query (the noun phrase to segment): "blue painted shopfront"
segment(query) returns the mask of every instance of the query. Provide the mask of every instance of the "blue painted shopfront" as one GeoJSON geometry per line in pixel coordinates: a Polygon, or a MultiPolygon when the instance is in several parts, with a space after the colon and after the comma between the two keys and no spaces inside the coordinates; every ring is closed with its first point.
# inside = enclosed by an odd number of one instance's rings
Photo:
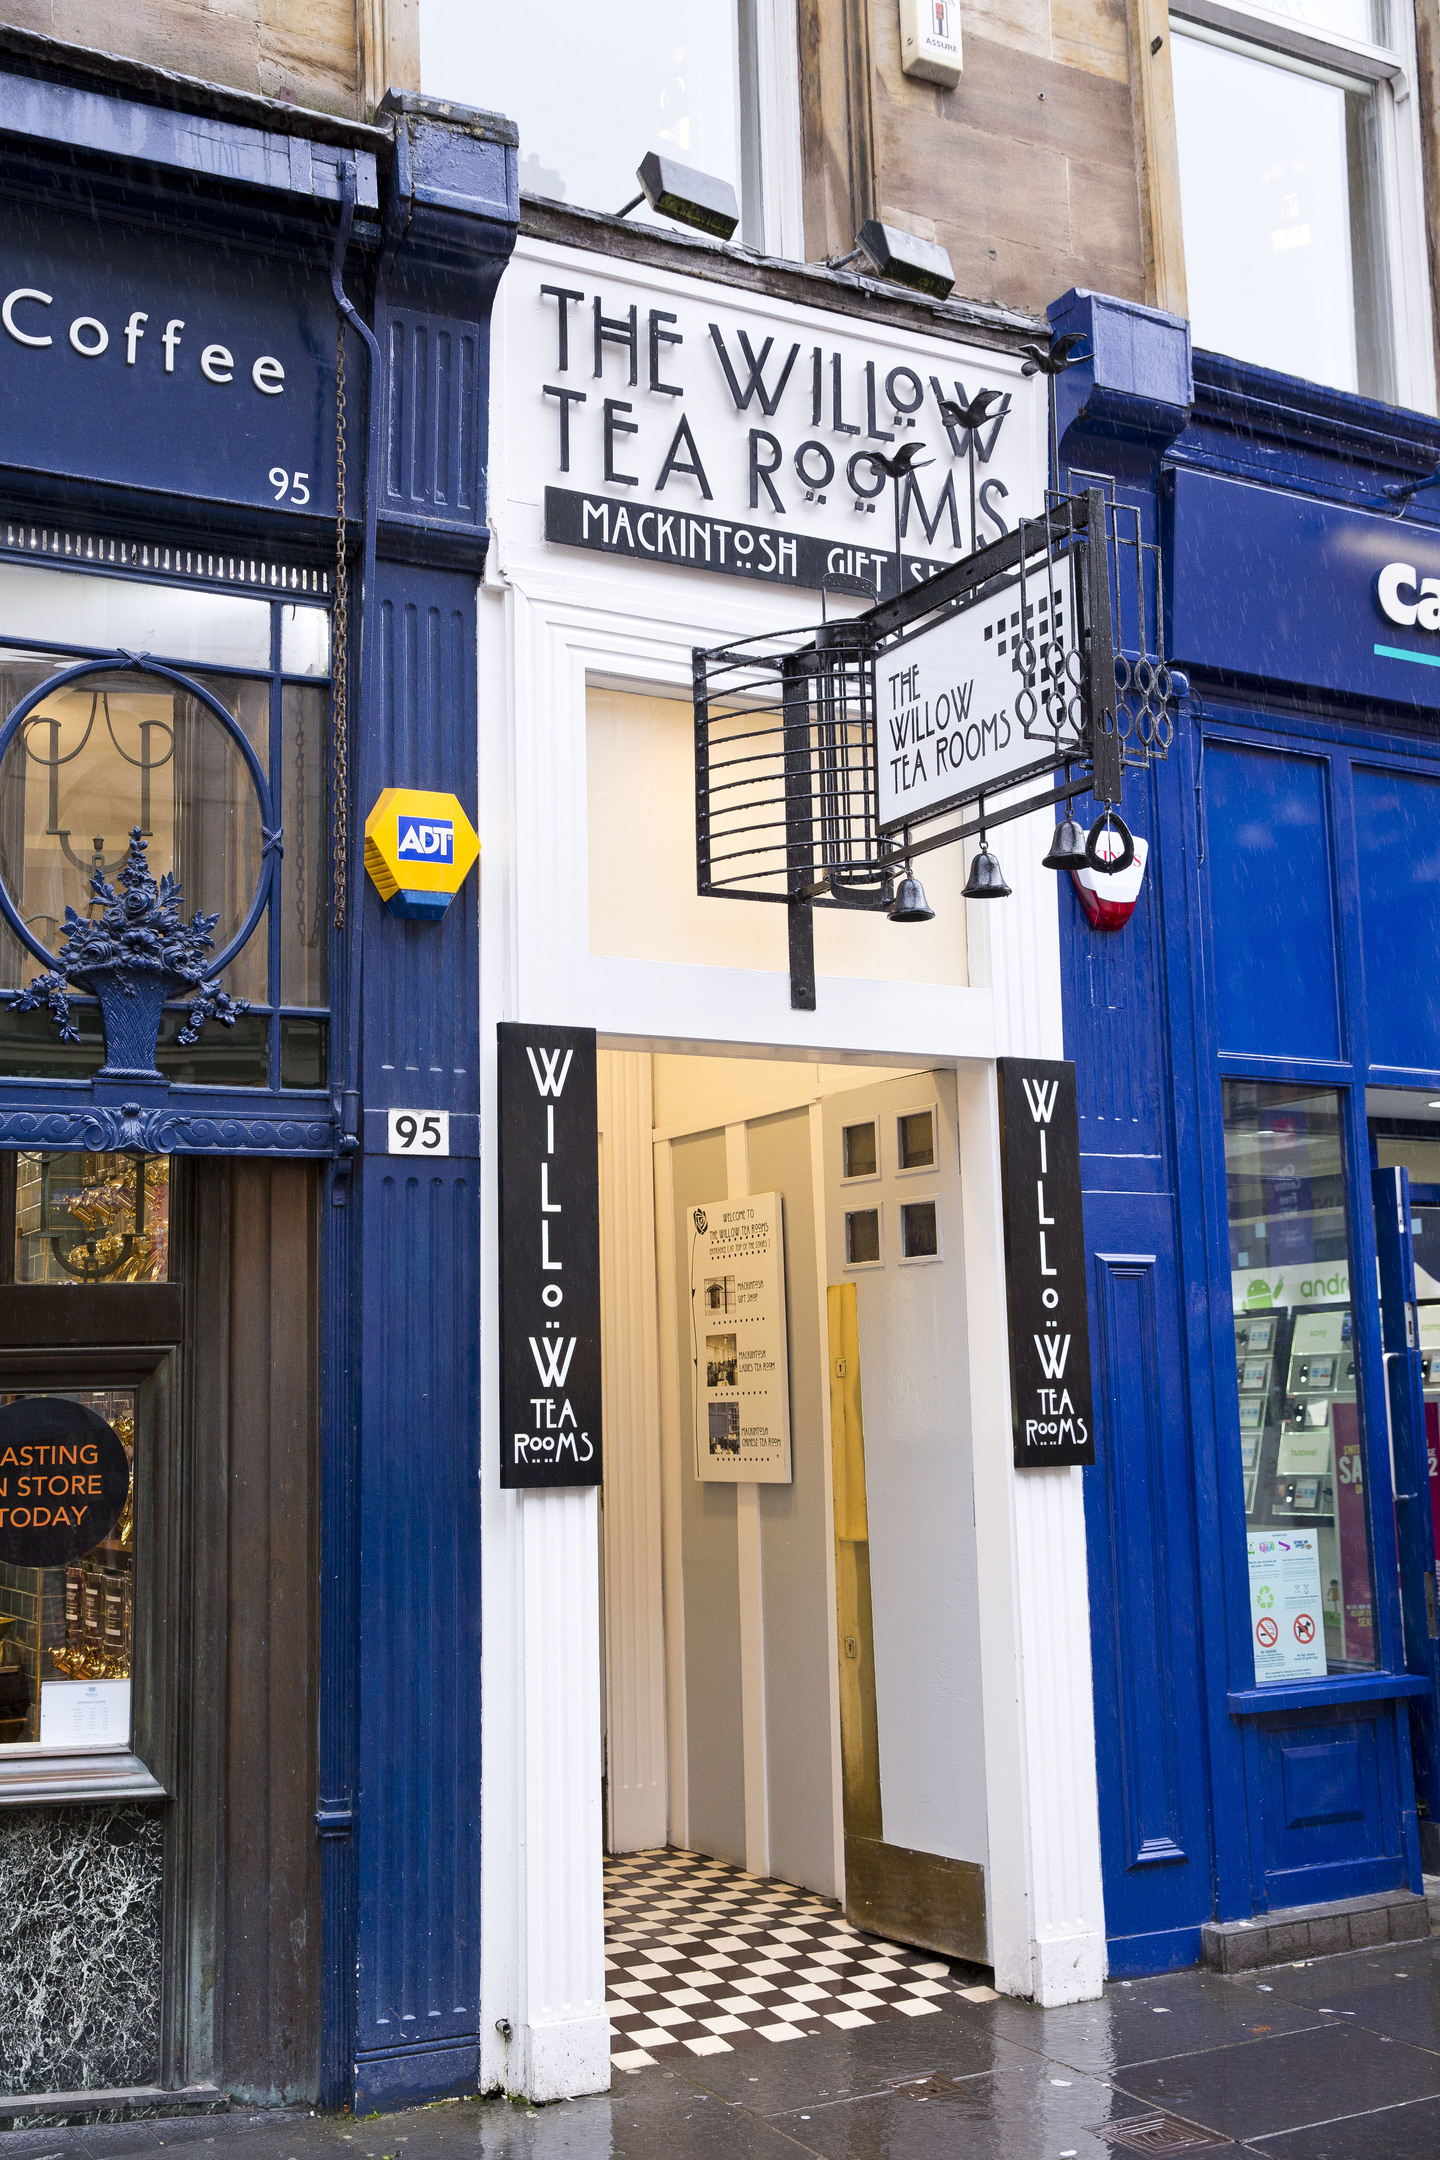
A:
{"type": "MultiPolygon", "coordinates": [[[[271,809],[294,868],[296,802],[285,799],[287,602],[332,607],[337,557],[337,278],[359,315],[346,334],[345,549],[349,575],[348,890],[336,925],[327,881],[319,934],[328,938],[328,998],[286,1003],[276,956],[225,1063],[189,1066],[161,1038],[162,1082],[102,1081],[93,1010],[69,1062],[45,1050],[0,1081],[0,1149],[124,1149],[311,1162],[318,1185],[320,1465],[318,1671],[293,1677],[316,1702],[319,1773],[303,1804],[319,1853],[322,2014],[312,2100],[358,2111],[475,2087],[479,2020],[479,1393],[476,1338],[480,1230],[478,905],[474,879],[439,925],[395,921],[360,871],[364,815],[385,786],[453,790],[478,822],[475,594],[485,555],[490,304],[519,225],[515,133],[506,121],[406,95],[391,98],[374,127],[326,119],[97,60],[61,69],[0,55],[0,185],[5,201],[4,447],[0,449],[0,563],[76,578],[238,595],[271,607],[274,627],[250,675],[270,714],[271,809]],[[415,1105],[450,1112],[450,1156],[418,1168],[387,1155],[386,1110],[415,1105]]],[[[324,721],[311,753],[336,784],[324,721]]],[[[272,956],[289,935],[273,899],[272,956]]],[[[292,1926],[277,1900],[277,1943],[292,1926]]]]}
{"type": "Polygon", "coordinates": [[[1086,359],[1058,384],[1061,472],[1105,487],[1163,550],[1167,652],[1190,678],[1169,760],[1127,786],[1127,814],[1152,845],[1141,904],[1122,933],[1092,933],[1067,884],[1061,895],[1067,1053],[1078,1062],[1099,1457],[1086,1482],[1105,1900],[1112,1974],[1141,1974],[1196,1961],[1202,1924],[1384,1890],[1418,1890],[1440,1829],[1435,1763],[1434,1559],[1414,1304],[1404,1305],[1394,1198],[1382,1205],[1377,1138],[1440,1095],[1440,631],[1425,628],[1424,579],[1440,575],[1439,494],[1401,492],[1440,466],[1438,424],[1197,352],[1176,318],[1074,292],[1050,309],[1055,329],[1084,331],[1086,359]],[[1325,1614],[1297,1613],[1268,1674],[1256,1675],[1257,1646],[1275,1643],[1255,1524],[1323,1538],[1325,1614]],[[1297,1372],[1347,1389],[1325,1406],[1289,1397],[1297,1372]],[[1313,1368],[1299,1360],[1303,1324],[1323,1353],[1313,1368]],[[1276,1477],[1288,1457],[1330,1474],[1276,1477]],[[1376,1265],[1393,1285],[1382,1325],[1376,1265]],[[1307,1417],[1332,1420],[1316,1442],[1302,1433],[1307,1417]]]}

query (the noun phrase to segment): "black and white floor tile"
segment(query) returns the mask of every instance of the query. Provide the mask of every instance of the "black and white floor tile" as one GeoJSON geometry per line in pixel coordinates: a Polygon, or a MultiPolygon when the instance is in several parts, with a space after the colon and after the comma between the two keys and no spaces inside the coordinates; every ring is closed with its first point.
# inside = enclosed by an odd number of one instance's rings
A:
{"type": "Polygon", "coordinates": [[[605,1867],[607,2000],[614,2068],[629,2072],[684,2055],[703,2056],[802,2038],[807,2033],[939,2014],[960,2000],[993,2001],[995,1990],[969,1984],[966,1971],[924,1951],[885,1942],[851,1927],[834,1901],[690,1852],[665,1849],[607,1859],[605,1867]]]}

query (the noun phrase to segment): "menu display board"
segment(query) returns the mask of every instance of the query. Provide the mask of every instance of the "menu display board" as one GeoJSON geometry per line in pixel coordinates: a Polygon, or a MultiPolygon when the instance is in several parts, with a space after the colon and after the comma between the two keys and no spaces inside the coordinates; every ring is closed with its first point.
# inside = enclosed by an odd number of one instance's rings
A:
{"type": "Polygon", "coordinates": [[[774,1193],[709,1202],[689,1210],[694,1415],[697,1478],[703,1482],[790,1483],[792,1477],[782,1195],[774,1193]]]}

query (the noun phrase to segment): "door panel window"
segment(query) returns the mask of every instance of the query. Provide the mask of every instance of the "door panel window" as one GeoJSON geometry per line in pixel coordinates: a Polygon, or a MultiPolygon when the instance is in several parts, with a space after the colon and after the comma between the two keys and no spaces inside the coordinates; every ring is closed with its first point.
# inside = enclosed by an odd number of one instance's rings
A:
{"type": "Polygon", "coordinates": [[[1225,1142],[1241,1474],[1244,1482],[1251,1643],[1257,1685],[1279,1684],[1375,1666],[1377,1650],[1363,1408],[1357,1387],[1348,1205],[1341,1100],[1335,1091],[1229,1079],[1224,1084],[1225,1142]]]}

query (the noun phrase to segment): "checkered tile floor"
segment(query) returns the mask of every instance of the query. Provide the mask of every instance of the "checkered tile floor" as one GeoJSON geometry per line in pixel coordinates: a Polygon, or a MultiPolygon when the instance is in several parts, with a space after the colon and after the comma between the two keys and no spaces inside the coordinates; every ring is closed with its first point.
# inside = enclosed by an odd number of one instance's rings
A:
{"type": "Polygon", "coordinates": [[[835,1902],[690,1852],[664,1849],[606,1860],[605,1872],[607,1999],[614,2067],[632,2072],[674,2056],[718,2054],[750,2046],[800,2039],[808,2032],[938,2014],[960,2000],[993,2001],[994,1990],[966,1984],[965,1974],[938,1957],[861,1934],[849,1925],[835,1902]]]}

